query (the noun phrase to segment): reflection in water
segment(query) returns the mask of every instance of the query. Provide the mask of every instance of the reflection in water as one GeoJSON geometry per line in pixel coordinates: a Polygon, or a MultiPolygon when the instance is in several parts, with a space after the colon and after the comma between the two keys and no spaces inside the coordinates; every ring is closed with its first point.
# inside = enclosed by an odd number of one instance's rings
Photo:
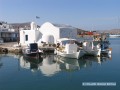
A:
{"type": "Polygon", "coordinates": [[[36,70],[41,72],[44,76],[52,76],[61,71],[74,71],[82,69],[82,68],[91,67],[94,62],[95,62],[101,65],[104,61],[108,60],[109,58],[108,56],[100,57],[84,57],[79,60],[75,59],[71,59],[60,57],[53,55],[43,55],[42,58],[38,59],[27,57],[21,56],[20,59],[20,65],[22,68],[29,69],[32,71],[36,71],[36,70]]]}
{"type": "Polygon", "coordinates": [[[3,64],[0,59],[0,69],[3,65],[3,64]]]}
{"type": "Polygon", "coordinates": [[[59,66],[58,64],[54,62],[54,56],[52,55],[48,55],[43,58],[43,63],[42,61],[43,65],[38,68],[41,70],[42,74],[44,74],[46,76],[51,76],[60,71],[59,66]]]}
{"type": "Polygon", "coordinates": [[[2,58],[0,54],[0,69],[3,65],[3,64],[1,60],[1,59],[2,58]]]}
{"type": "Polygon", "coordinates": [[[12,57],[16,59],[18,59],[22,56],[21,55],[17,55],[9,53],[10,54],[0,54],[0,67],[1,69],[4,65],[3,60],[3,58],[8,57],[12,57]]]}
{"type": "Polygon", "coordinates": [[[79,70],[79,64],[77,59],[73,59],[60,57],[58,56],[54,56],[54,60],[59,66],[60,70],[65,71],[72,71],[79,70]]]}
{"type": "Polygon", "coordinates": [[[43,58],[38,59],[36,58],[27,57],[21,56],[20,59],[20,66],[23,68],[27,69],[31,69],[33,71],[37,69],[38,69],[38,67],[42,64],[43,58]]]}
{"type": "Polygon", "coordinates": [[[58,67],[57,69],[57,63],[54,62],[54,56],[52,55],[46,55],[48,56],[44,55],[41,59],[34,59],[36,58],[33,59],[25,57],[22,56],[20,59],[20,65],[22,68],[31,69],[32,71],[39,70],[43,73],[41,74],[44,74],[46,76],[51,76],[59,71],[60,71],[58,67]]]}

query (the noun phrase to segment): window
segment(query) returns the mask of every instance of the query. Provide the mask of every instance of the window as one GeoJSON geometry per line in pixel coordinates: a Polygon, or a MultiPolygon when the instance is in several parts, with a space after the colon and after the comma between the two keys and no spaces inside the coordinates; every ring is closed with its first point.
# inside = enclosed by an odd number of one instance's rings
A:
{"type": "Polygon", "coordinates": [[[28,35],[25,35],[25,40],[28,41],[28,35]]]}

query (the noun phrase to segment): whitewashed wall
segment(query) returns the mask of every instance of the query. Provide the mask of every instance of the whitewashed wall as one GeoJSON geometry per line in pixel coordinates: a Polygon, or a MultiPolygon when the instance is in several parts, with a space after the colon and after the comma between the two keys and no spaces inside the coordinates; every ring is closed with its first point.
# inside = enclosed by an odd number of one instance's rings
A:
{"type": "Polygon", "coordinates": [[[74,40],[77,36],[77,29],[76,29],[72,27],[58,27],[53,25],[52,23],[47,22],[45,23],[41,26],[40,31],[43,35],[53,35],[54,37],[55,42],[54,40],[55,44],[57,40],[57,39],[64,38],[69,38],[67,37],[72,38],[74,38],[74,40]]]}
{"type": "Polygon", "coordinates": [[[40,31],[43,35],[53,35],[54,37],[56,43],[56,39],[59,39],[60,38],[59,29],[59,28],[52,25],[51,23],[47,22],[45,23],[41,26],[40,31]]]}
{"type": "Polygon", "coordinates": [[[39,36],[40,35],[38,30],[20,30],[20,44],[23,45],[28,45],[26,44],[37,42],[37,40],[39,36]],[[28,35],[28,40],[27,42],[25,38],[27,38],[24,36],[28,35]]]}
{"type": "Polygon", "coordinates": [[[20,30],[20,41],[21,45],[32,43],[36,42],[39,43],[40,43],[42,39],[41,39],[43,35],[45,36],[49,36],[50,35],[54,37],[54,43],[56,43],[57,39],[64,38],[71,38],[76,39],[77,35],[77,29],[72,27],[66,26],[57,26],[51,23],[47,22],[45,23],[41,26],[39,30],[34,29],[36,30],[20,30]],[[28,41],[26,41],[25,36],[26,35],[28,35],[28,41]]]}

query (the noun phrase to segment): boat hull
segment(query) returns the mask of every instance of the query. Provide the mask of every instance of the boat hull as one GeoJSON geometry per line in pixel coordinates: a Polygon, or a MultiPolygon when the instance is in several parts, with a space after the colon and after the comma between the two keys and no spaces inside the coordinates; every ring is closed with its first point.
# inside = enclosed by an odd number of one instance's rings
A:
{"type": "Polygon", "coordinates": [[[31,53],[29,49],[25,49],[23,50],[23,54],[24,56],[35,57],[39,57],[42,56],[40,55],[44,53],[40,51],[32,52],[31,53]]]}
{"type": "Polygon", "coordinates": [[[101,49],[97,49],[99,50],[95,50],[85,51],[85,55],[88,55],[99,56],[101,55],[101,49]]]}
{"type": "Polygon", "coordinates": [[[66,53],[58,51],[57,50],[57,55],[68,58],[73,58],[78,59],[84,55],[84,52],[81,51],[73,53],[66,53]]]}
{"type": "Polygon", "coordinates": [[[23,54],[26,56],[36,57],[37,55],[37,53],[31,53],[27,54],[23,54]]]}
{"type": "Polygon", "coordinates": [[[105,49],[100,52],[103,54],[112,54],[112,48],[108,48],[110,49],[105,49]]]}

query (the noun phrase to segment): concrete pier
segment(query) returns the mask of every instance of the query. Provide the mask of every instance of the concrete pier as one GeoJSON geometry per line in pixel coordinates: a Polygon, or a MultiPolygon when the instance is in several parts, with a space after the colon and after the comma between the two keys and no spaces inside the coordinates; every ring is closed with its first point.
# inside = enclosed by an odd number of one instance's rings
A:
{"type": "Polygon", "coordinates": [[[22,48],[17,46],[18,45],[17,42],[8,42],[0,44],[0,53],[10,53],[21,54],[22,52],[22,48]]]}
{"type": "MultiPolygon", "coordinates": [[[[25,47],[27,46],[25,46],[19,47],[17,42],[7,42],[5,43],[0,44],[0,53],[9,53],[22,54],[22,49],[25,47]]],[[[43,52],[48,53],[52,52],[53,53],[55,48],[53,47],[39,47],[39,49],[45,51],[43,52]]]]}

